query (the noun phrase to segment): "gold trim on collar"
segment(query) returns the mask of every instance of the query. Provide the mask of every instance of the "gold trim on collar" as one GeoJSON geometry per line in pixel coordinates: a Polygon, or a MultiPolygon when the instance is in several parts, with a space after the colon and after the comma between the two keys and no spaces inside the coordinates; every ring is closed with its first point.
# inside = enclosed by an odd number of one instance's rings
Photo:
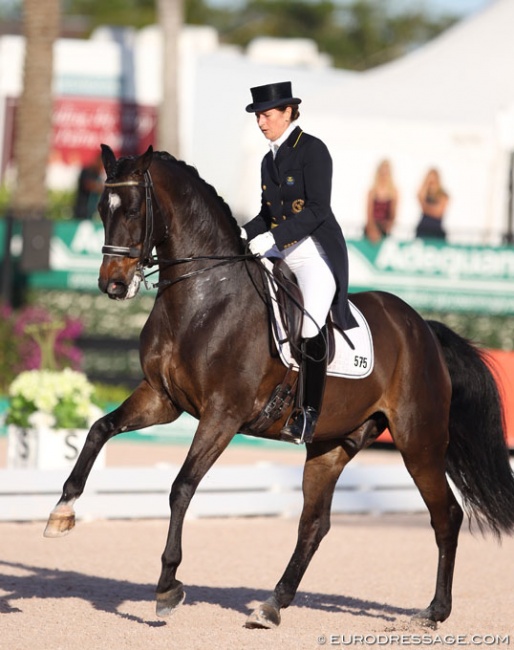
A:
{"type": "Polygon", "coordinates": [[[300,139],[303,134],[303,131],[301,131],[293,146],[294,149],[297,145],[300,139]]]}

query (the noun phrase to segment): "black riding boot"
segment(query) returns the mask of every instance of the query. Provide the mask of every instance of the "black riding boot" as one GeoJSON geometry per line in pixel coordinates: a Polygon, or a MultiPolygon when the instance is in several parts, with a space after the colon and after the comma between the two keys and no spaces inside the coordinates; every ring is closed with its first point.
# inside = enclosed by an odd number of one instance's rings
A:
{"type": "Polygon", "coordinates": [[[312,441],[316,424],[320,413],[324,392],[327,364],[326,338],[327,334],[326,327],[323,327],[320,333],[313,338],[305,339],[302,343],[302,359],[301,376],[302,406],[295,409],[286,424],[281,431],[280,439],[297,444],[308,443],[312,441]]]}

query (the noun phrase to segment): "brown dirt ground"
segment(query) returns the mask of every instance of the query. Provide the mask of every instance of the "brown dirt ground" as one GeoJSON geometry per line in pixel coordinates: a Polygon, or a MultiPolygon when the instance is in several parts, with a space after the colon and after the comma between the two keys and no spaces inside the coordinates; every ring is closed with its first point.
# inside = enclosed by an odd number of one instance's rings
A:
{"type": "MultiPolygon", "coordinates": [[[[166,520],[102,521],[80,522],[70,536],[55,540],[43,538],[43,523],[0,523],[0,649],[5,650],[37,650],[175,649],[298,650],[349,645],[485,645],[502,646],[514,644],[513,588],[514,580],[514,538],[506,538],[500,546],[490,537],[472,536],[465,526],[461,534],[455,574],[453,614],[434,631],[409,625],[410,616],[430,602],[435,582],[436,547],[426,514],[374,516],[338,515],[308,569],[294,603],[282,613],[282,624],[277,630],[248,630],[242,627],[253,606],[266,599],[285,568],[295,543],[297,520],[285,518],[248,518],[187,520],[184,531],[184,557],[178,576],[186,585],[186,602],[169,620],[158,619],[155,614],[154,595],[167,528],[166,520]]],[[[152,465],[158,462],[180,462],[187,450],[173,446],[115,442],[107,446],[107,465],[152,465]]],[[[282,451],[236,447],[229,449],[219,463],[250,463],[264,460],[302,464],[303,456],[298,450],[282,451]]],[[[395,452],[361,452],[360,462],[400,462],[395,452]]],[[[0,440],[0,468],[5,466],[5,440],[0,440]]]]}

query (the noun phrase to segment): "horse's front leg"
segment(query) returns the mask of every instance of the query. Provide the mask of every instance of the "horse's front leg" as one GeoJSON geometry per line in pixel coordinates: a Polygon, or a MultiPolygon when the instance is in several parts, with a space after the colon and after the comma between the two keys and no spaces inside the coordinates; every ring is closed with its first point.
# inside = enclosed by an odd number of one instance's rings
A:
{"type": "Polygon", "coordinates": [[[99,419],[91,428],[88,434],[83,448],[70,475],[64,484],[61,497],[51,513],[44,533],[44,537],[58,537],[67,534],[75,525],[74,503],[83,493],[87,479],[97,457],[106,442],[117,434],[146,427],[154,424],[170,422],[176,419],[182,413],[175,408],[166,395],[154,391],[147,382],[143,381],[119,408],[99,419]]]}
{"type": "Polygon", "coordinates": [[[156,612],[159,617],[167,617],[184,601],[185,595],[182,583],[176,579],[176,573],[182,559],[182,532],[185,515],[191,500],[201,480],[224,450],[237,432],[241,421],[234,422],[230,420],[225,412],[212,417],[202,417],[187,456],[172,485],[170,496],[170,521],[166,545],[161,559],[162,568],[156,591],[156,612]]]}
{"type": "Polygon", "coordinates": [[[309,564],[321,541],[330,529],[330,513],[333,494],[338,479],[344,467],[351,458],[341,446],[339,442],[307,444],[307,457],[303,478],[303,493],[304,503],[299,525],[297,543],[293,554],[283,575],[277,584],[272,596],[254,610],[245,623],[246,628],[275,628],[281,623],[280,610],[289,606],[295,595],[301,580],[309,564]]]}

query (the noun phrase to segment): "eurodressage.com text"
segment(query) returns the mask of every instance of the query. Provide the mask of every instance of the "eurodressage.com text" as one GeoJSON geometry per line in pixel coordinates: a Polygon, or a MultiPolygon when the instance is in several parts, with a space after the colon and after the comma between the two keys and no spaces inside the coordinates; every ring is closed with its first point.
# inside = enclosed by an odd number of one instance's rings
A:
{"type": "Polygon", "coordinates": [[[460,646],[481,646],[510,645],[510,635],[481,634],[445,635],[415,634],[357,634],[325,635],[321,634],[317,640],[319,646],[342,646],[359,645],[382,646],[392,645],[405,646],[435,645],[460,646]]]}

